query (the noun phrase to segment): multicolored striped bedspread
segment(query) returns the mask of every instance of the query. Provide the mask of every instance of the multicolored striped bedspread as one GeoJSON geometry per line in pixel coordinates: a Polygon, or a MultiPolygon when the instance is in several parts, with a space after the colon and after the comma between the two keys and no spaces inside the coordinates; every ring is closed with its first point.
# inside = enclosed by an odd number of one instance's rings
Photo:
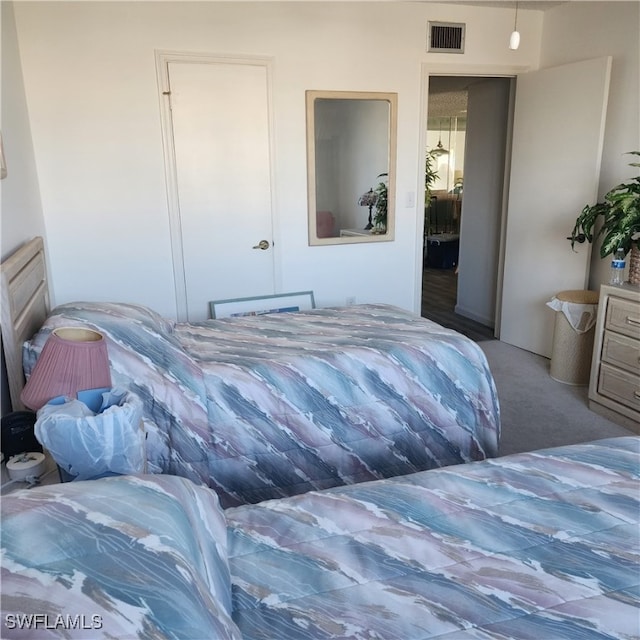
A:
{"type": "Polygon", "coordinates": [[[212,490],[171,476],[116,477],[27,490],[2,499],[2,637],[139,638],[282,640],[372,639],[381,640],[473,639],[496,640],[631,640],[640,637],[640,437],[625,437],[504,457],[222,510],[212,490]],[[70,626],[82,622],[93,629],[66,633],[70,626]]]}
{"type": "Polygon", "coordinates": [[[140,477],[118,476],[90,481],[80,481],[28,489],[2,497],[1,618],[1,637],[37,640],[51,638],[130,640],[139,639],[220,640],[241,638],[231,618],[232,607],[225,518],[213,491],[176,476],[149,475],[140,477]]]}
{"type": "Polygon", "coordinates": [[[129,304],[83,303],[58,306],[25,351],[25,369],[29,374],[50,331],[59,326],[84,325],[99,330],[107,337],[113,383],[142,397],[149,435],[147,455],[150,469],[203,481],[216,490],[226,507],[476,460],[497,455],[500,429],[498,402],[494,382],[485,357],[478,345],[460,334],[398,308],[386,305],[367,305],[214,320],[193,324],[168,322],[147,308],[129,304]]]}

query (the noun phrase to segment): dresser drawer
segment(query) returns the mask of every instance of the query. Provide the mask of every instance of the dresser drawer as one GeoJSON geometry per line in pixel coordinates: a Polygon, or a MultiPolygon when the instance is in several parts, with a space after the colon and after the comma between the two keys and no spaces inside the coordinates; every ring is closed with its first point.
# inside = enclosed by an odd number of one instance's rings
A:
{"type": "Polygon", "coordinates": [[[632,409],[636,410],[640,412],[640,376],[602,363],[600,369],[598,384],[598,393],[632,409]]]}
{"type": "Polygon", "coordinates": [[[616,333],[606,330],[603,337],[601,361],[612,365],[617,366],[637,375],[640,375],[640,340],[635,339],[616,333]]]}
{"type": "Polygon", "coordinates": [[[640,306],[632,301],[610,296],[608,301],[605,328],[632,337],[636,338],[640,337],[640,306]]]}

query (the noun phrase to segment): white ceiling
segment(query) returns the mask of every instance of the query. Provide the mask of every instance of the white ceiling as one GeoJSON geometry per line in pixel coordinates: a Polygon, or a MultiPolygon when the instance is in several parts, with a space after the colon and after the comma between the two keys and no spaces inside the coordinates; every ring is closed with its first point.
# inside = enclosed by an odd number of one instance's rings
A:
{"type": "MultiPolygon", "coordinates": [[[[413,0],[418,2],[431,3],[456,4],[474,6],[482,6],[496,8],[515,7],[515,0],[413,0]]],[[[567,1],[576,1],[574,0],[557,1],[537,0],[526,0],[522,2],[518,1],[518,7],[523,9],[544,11],[558,5],[563,4],[567,1]]],[[[284,1],[293,2],[344,2],[344,0],[257,0],[265,2],[280,2],[284,1]]],[[[348,0],[352,2],[407,2],[412,0],[348,0]]],[[[225,0],[229,2],[251,2],[256,0],[225,0]]],[[[194,0],[166,0],[173,2],[191,2],[194,0]]],[[[142,2],[156,2],[159,0],[138,0],[142,2]]]]}
{"type": "MultiPolygon", "coordinates": [[[[427,3],[455,4],[473,6],[482,6],[494,8],[515,8],[516,0],[348,0],[351,2],[407,2],[411,1],[427,3]]],[[[526,0],[522,2],[518,0],[518,7],[522,9],[544,11],[569,1],[577,1],[575,0],[554,1],[540,0],[526,0]]],[[[337,2],[343,2],[346,0],[257,0],[263,2],[322,2],[326,3],[337,2]]],[[[225,0],[228,2],[252,2],[256,0],[225,0]]],[[[194,0],[165,0],[172,2],[191,2],[194,0]]],[[[159,0],[138,0],[141,2],[156,2],[159,0]]]]}
{"type": "MultiPolygon", "coordinates": [[[[426,0],[427,2],[436,2],[474,6],[481,6],[497,8],[502,8],[511,7],[515,8],[516,0],[426,0]]],[[[531,0],[526,1],[518,1],[518,9],[545,11],[554,7],[566,3],[559,1],[531,0]]]]}

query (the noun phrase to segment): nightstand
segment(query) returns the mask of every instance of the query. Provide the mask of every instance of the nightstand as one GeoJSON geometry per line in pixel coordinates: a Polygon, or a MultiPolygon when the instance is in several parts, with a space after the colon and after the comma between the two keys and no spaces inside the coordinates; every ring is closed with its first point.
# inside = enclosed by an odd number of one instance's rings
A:
{"type": "Polygon", "coordinates": [[[640,433],[640,287],[626,284],[621,286],[601,285],[589,390],[589,405],[590,409],[635,432],[640,433]]]}

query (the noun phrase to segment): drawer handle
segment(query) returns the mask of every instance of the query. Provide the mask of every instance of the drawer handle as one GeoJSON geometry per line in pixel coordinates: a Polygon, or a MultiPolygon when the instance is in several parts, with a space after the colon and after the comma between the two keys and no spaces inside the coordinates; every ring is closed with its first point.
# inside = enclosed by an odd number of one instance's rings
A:
{"type": "Polygon", "coordinates": [[[640,319],[635,318],[630,316],[627,316],[626,321],[629,324],[633,325],[640,326],[640,319]]]}
{"type": "Polygon", "coordinates": [[[640,391],[634,391],[634,396],[635,398],[640,400],[640,391]]]}

